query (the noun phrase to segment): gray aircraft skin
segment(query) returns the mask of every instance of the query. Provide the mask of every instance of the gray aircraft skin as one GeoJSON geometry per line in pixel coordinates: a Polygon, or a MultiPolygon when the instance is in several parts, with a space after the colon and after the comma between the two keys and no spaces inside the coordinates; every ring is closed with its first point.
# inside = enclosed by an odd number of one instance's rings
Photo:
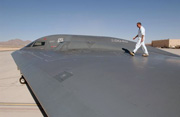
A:
{"type": "Polygon", "coordinates": [[[128,54],[128,50],[133,50],[135,46],[135,43],[127,40],[109,37],[91,36],[69,35],[52,35],[37,39],[26,47],[12,53],[15,62],[41,105],[48,116],[53,117],[180,117],[180,57],[176,55],[151,47],[147,47],[150,55],[149,57],[142,57],[143,52],[140,48],[136,55],[132,56],[128,54]]]}

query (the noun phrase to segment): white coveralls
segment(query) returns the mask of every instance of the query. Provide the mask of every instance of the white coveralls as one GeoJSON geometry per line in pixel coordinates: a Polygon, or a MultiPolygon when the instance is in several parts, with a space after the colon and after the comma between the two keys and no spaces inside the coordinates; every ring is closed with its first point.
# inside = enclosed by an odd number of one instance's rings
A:
{"type": "Polygon", "coordinates": [[[142,46],[143,52],[144,50],[144,53],[148,55],[148,53],[147,49],[145,45],[145,29],[142,25],[141,27],[138,31],[138,40],[136,44],[135,49],[133,51],[135,54],[137,50],[142,46]],[[141,42],[142,35],[144,35],[144,37],[143,42],[141,42]]]}

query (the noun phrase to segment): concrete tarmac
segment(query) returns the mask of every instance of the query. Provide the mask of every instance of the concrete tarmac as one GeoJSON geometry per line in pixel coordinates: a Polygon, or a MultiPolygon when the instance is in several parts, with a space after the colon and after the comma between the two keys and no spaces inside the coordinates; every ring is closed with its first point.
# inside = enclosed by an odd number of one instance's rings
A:
{"type": "Polygon", "coordinates": [[[19,83],[19,78],[21,77],[20,73],[17,69],[17,67],[13,60],[11,56],[12,51],[8,51],[4,52],[0,52],[0,117],[25,117],[23,116],[29,117],[33,117],[31,116],[38,117],[42,117],[42,115],[40,111],[32,97],[29,91],[26,86],[19,83]]]}
{"type": "Polygon", "coordinates": [[[174,54],[179,55],[180,55],[180,49],[174,49],[164,48],[162,49],[161,47],[160,49],[174,54]]]}
{"type": "MultiPolygon", "coordinates": [[[[43,116],[40,111],[32,97],[29,91],[26,86],[19,83],[19,78],[21,77],[20,73],[17,69],[17,67],[13,60],[11,56],[12,51],[3,51],[5,52],[0,52],[0,117],[22,117],[27,116],[25,117],[30,117],[34,116],[35,117],[41,117],[43,116]]],[[[163,49],[163,50],[174,53],[180,55],[180,49],[163,49]]]]}

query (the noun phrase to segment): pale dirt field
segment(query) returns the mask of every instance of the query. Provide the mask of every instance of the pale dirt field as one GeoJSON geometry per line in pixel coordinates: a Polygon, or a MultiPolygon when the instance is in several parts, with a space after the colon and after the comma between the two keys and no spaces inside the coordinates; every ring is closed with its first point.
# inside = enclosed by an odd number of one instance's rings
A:
{"type": "Polygon", "coordinates": [[[13,51],[21,49],[18,47],[13,47],[15,48],[9,47],[0,47],[0,51],[13,51]]]}
{"type": "MultiPolygon", "coordinates": [[[[29,91],[26,86],[19,83],[20,74],[11,56],[12,51],[3,51],[5,52],[0,52],[0,117],[22,117],[27,116],[25,117],[30,117],[34,116],[35,117],[42,117],[42,115],[39,109],[36,105],[29,91]]],[[[163,50],[174,53],[180,55],[180,49],[161,49],[163,50]]]]}
{"type": "Polygon", "coordinates": [[[42,115],[39,109],[36,105],[29,91],[26,86],[19,83],[20,74],[18,70],[17,69],[16,65],[13,60],[11,56],[12,51],[8,51],[4,52],[0,52],[0,117],[33,117],[31,116],[38,117],[42,117],[42,115]]]}

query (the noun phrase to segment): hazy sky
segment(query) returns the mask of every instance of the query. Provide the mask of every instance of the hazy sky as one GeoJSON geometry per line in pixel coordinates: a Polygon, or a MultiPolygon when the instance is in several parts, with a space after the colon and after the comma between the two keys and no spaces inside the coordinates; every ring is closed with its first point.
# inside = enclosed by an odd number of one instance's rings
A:
{"type": "Polygon", "coordinates": [[[146,30],[146,42],[151,42],[151,40],[163,39],[172,38],[180,39],[180,0],[115,0],[0,0],[0,41],[4,41],[12,39],[19,38],[25,40],[34,40],[43,36],[55,34],[74,34],[89,35],[108,36],[122,38],[130,40],[137,34],[136,22],[141,21],[146,30]]]}

